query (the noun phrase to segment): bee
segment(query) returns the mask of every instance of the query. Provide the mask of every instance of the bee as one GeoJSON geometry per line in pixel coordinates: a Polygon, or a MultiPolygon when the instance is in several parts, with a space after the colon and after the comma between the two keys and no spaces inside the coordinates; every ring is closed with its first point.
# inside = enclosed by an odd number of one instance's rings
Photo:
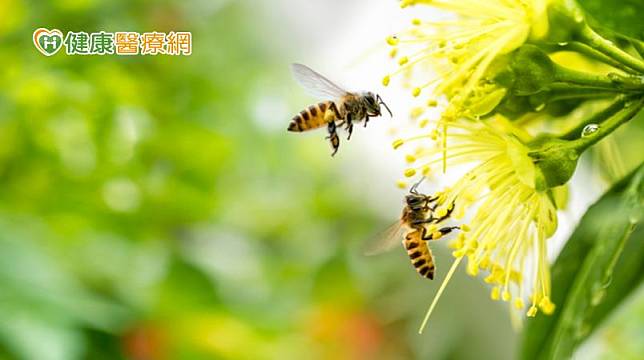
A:
{"type": "Polygon", "coordinates": [[[433,279],[435,271],[435,265],[432,253],[427,243],[430,240],[437,240],[455,230],[461,229],[457,226],[443,226],[429,235],[425,224],[439,224],[449,218],[454,209],[454,202],[448,209],[447,213],[441,217],[434,217],[434,213],[438,205],[439,196],[431,196],[418,192],[417,188],[423,180],[422,178],[418,183],[414,184],[405,198],[405,203],[400,220],[392,225],[379,236],[375,246],[366,251],[366,255],[374,255],[389,250],[402,238],[402,244],[417,272],[424,278],[433,279]]]}
{"type": "Polygon", "coordinates": [[[328,134],[326,138],[330,143],[333,151],[332,156],[336,154],[340,145],[340,140],[337,133],[337,127],[344,126],[348,134],[347,141],[351,138],[354,124],[364,120],[364,128],[372,117],[381,116],[381,105],[383,105],[392,117],[391,112],[380,96],[369,91],[357,93],[347,91],[305,65],[299,64],[292,64],[292,71],[295,78],[311,95],[328,100],[310,106],[294,116],[288,127],[288,131],[295,132],[302,132],[326,126],[328,134]]]}

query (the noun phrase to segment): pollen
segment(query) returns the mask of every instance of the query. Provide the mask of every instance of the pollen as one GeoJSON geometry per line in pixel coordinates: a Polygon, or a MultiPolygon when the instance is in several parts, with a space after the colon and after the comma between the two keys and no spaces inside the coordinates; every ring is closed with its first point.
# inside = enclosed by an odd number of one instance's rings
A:
{"type": "Polygon", "coordinates": [[[428,165],[424,165],[421,170],[422,174],[425,176],[427,176],[431,171],[431,167],[428,165]]]}
{"type": "Polygon", "coordinates": [[[412,168],[409,168],[404,171],[404,176],[407,177],[412,177],[416,174],[416,170],[412,168]]]}
{"type": "Polygon", "coordinates": [[[533,305],[533,306],[530,307],[526,315],[529,317],[535,317],[538,311],[537,307],[533,305]]]}
{"type": "Polygon", "coordinates": [[[400,139],[397,139],[392,143],[393,149],[397,149],[403,145],[404,144],[404,140],[400,139]]]}
{"type": "Polygon", "coordinates": [[[489,256],[487,256],[483,258],[480,263],[480,268],[484,270],[488,270],[490,265],[490,260],[489,256]]]}
{"type": "Polygon", "coordinates": [[[387,44],[394,46],[398,44],[399,42],[399,40],[397,36],[393,35],[389,36],[388,36],[386,40],[387,44]]]}
{"type": "Polygon", "coordinates": [[[407,187],[407,182],[402,180],[397,180],[396,182],[396,186],[401,189],[406,189],[407,187]]]}
{"type": "Polygon", "coordinates": [[[457,250],[451,253],[454,258],[461,258],[466,255],[466,249],[464,248],[462,248],[457,250]]]}
{"type": "Polygon", "coordinates": [[[479,271],[479,265],[474,262],[470,262],[469,264],[468,262],[467,271],[468,275],[472,276],[473,277],[477,276],[479,271]]]}
{"type": "Polygon", "coordinates": [[[390,75],[387,75],[383,77],[382,82],[383,86],[388,86],[390,82],[390,75]]]}
{"type": "Polygon", "coordinates": [[[398,48],[395,47],[391,49],[389,53],[390,58],[395,58],[398,52],[398,48]]]}
{"type": "Polygon", "coordinates": [[[500,288],[498,287],[493,287],[491,291],[490,298],[495,301],[498,301],[500,298],[500,288]]]}
{"type": "Polygon", "coordinates": [[[439,136],[439,134],[438,130],[435,129],[431,131],[430,135],[429,135],[431,140],[436,141],[439,136]]]}
{"type": "Polygon", "coordinates": [[[414,107],[410,112],[410,117],[413,119],[415,119],[421,116],[425,112],[425,108],[421,107],[414,107]]]}
{"type": "Polygon", "coordinates": [[[407,163],[412,163],[416,161],[417,160],[415,156],[410,154],[409,154],[407,155],[406,155],[405,159],[407,163]]]}
{"type": "MultiPolygon", "coordinates": [[[[496,59],[517,49],[532,35],[537,39],[547,33],[547,25],[544,0],[521,1],[490,0],[485,2],[465,0],[446,1],[422,0],[401,0],[400,5],[402,9],[412,5],[424,5],[447,12],[453,16],[448,20],[424,21],[420,18],[412,18],[410,28],[400,33],[400,37],[388,37],[387,42],[392,46],[399,45],[401,51],[412,55],[395,74],[401,73],[408,79],[424,84],[417,89],[422,89],[431,84],[436,86],[432,91],[437,96],[446,98],[448,104],[453,104],[459,111],[458,115],[467,114],[470,109],[482,108],[479,99],[474,95],[481,80],[489,76],[496,59]],[[434,71],[424,71],[429,68],[434,71]]],[[[418,96],[419,90],[414,89],[413,96],[418,96]]],[[[436,106],[433,100],[428,106],[436,106]]],[[[455,117],[447,116],[450,120],[455,117]]]]}
{"type": "Polygon", "coordinates": [[[555,306],[550,300],[548,297],[544,297],[540,300],[539,305],[539,307],[546,315],[550,315],[554,312],[555,306]]]}
{"type": "MultiPolygon", "coordinates": [[[[459,235],[450,244],[455,260],[427,313],[423,328],[459,262],[467,255],[467,274],[480,277],[492,288],[490,298],[509,302],[510,308],[524,311],[526,297],[534,299],[527,310],[527,316],[534,316],[537,312],[552,313],[556,307],[550,300],[550,272],[546,259],[548,238],[552,236],[557,226],[556,209],[547,193],[535,190],[534,165],[527,153],[527,146],[501,126],[509,121],[496,113],[484,122],[471,120],[490,106],[483,101],[493,90],[480,85],[490,76],[498,58],[517,49],[533,35],[532,27],[546,19],[544,0],[535,1],[401,0],[400,7],[427,5],[450,13],[448,20],[426,21],[414,17],[411,27],[397,37],[388,37],[387,42],[409,57],[397,58],[400,65],[390,77],[401,75],[406,82],[419,86],[410,88],[413,98],[430,91],[430,99],[426,100],[425,111],[441,104],[435,125],[424,116],[418,120],[417,135],[393,143],[395,149],[409,142],[418,142],[423,150],[414,154],[414,164],[424,164],[404,171],[406,178],[440,163],[444,172],[453,166],[463,167],[467,174],[458,178],[442,191],[434,217],[445,216],[458,198],[458,204],[452,215],[453,219],[467,218],[467,224],[459,224],[459,235]],[[431,124],[436,127],[430,131],[423,129],[431,124]]],[[[428,229],[427,234],[443,236],[437,229],[428,229]]]]}

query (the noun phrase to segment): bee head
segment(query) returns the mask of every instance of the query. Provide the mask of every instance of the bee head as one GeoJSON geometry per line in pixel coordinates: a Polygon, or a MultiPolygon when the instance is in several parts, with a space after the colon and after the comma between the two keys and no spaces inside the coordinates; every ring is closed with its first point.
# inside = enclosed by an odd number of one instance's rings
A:
{"type": "Polygon", "coordinates": [[[406,203],[408,207],[414,210],[417,210],[425,206],[425,202],[426,200],[424,195],[420,194],[407,194],[405,198],[406,203]]]}
{"type": "Polygon", "coordinates": [[[363,96],[364,96],[364,100],[366,104],[369,116],[381,116],[381,105],[383,105],[390,115],[393,116],[390,110],[379,95],[372,92],[365,92],[363,96]]]}
{"type": "Polygon", "coordinates": [[[377,100],[377,95],[371,92],[364,92],[363,95],[364,102],[366,106],[368,115],[371,116],[379,116],[381,115],[381,111],[380,104],[377,100]]]}

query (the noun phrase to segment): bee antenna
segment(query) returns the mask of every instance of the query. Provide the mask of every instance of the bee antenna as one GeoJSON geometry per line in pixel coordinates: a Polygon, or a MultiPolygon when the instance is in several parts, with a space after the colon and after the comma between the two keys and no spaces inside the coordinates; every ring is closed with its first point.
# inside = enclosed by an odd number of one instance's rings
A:
{"type": "Polygon", "coordinates": [[[390,117],[393,117],[393,115],[392,113],[386,104],[379,95],[377,95],[377,99],[379,102],[379,104],[382,104],[386,109],[390,115],[390,117]]]}
{"type": "Polygon", "coordinates": [[[417,194],[417,187],[424,181],[425,177],[424,175],[421,179],[410,188],[410,193],[417,194]]]}

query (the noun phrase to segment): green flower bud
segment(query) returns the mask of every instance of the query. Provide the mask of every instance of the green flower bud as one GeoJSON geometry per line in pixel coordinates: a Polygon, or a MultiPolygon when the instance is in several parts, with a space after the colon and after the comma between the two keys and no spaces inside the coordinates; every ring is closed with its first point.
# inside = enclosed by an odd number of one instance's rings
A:
{"type": "Polygon", "coordinates": [[[494,111],[499,113],[509,119],[514,120],[518,119],[525,114],[533,111],[533,108],[529,101],[528,97],[524,96],[519,96],[511,94],[507,94],[501,103],[496,107],[494,111]]]}
{"type": "Polygon", "coordinates": [[[544,191],[548,189],[566,184],[574,173],[580,154],[577,148],[570,146],[570,142],[549,136],[542,136],[533,141],[529,146],[531,150],[528,154],[531,157],[536,168],[535,182],[535,186],[538,191],[544,191]]]}
{"type": "Polygon", "coordinates": [[[513,92],[517,95],[531,95],[545,89],[549,85],[555,81],[555,65],[547,54],[536,46],[532,45],[524,45],[513,53],[513,58],[510,65],[515,77],[513,92]]]}
{"type": "Polygon", "coordinates": [[[547,37],[547,41],[554,42],[564,42],[574,40],[576,36],[586,25],[585,15],[583,9],[579,6],[575,0],[553,0],[548,7],[548,17],[550,24],[549,31],[547,37]]]}
{"type": "Polygon", "coordinates": [[[507,67],[507,68],[497,74],[496,75],[493,79],[494,83],[498,84],[499,86],[504,87],[510,89],[514,86],[515,77],[514,73],[511,68],[507,67]]]}

